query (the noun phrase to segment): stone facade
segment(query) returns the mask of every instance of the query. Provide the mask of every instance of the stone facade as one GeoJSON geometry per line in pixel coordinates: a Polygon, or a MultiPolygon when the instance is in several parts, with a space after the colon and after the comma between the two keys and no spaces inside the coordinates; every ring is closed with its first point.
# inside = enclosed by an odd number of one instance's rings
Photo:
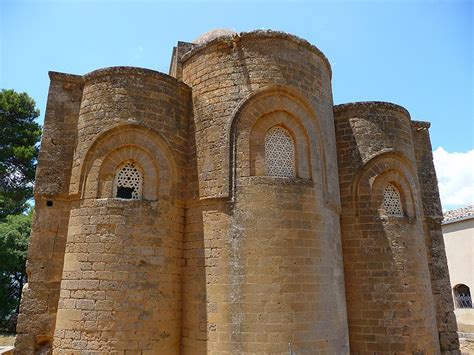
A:
{"type": "Polygon", "coordinates": [[[194,44],[179,42],[173,53],[169,75],[139,68],[119,67],[98,70],[83,76],[52,72],[35,190],[36,212],[29,251],[28,282],[23,292],[16,347],[18,353],[217,354],[379,354],[388,353],[460,354],[440,224],[442,218],[426,123],[411,121],[408,111],[396,105],[378,102],[333,105],[330,64],[322,52],[304,40],[280,32],[258,31],[249,33],[208,35],[194,44]],[[399,212],[392,216],[391,204],[395,204],[399,212]]]}

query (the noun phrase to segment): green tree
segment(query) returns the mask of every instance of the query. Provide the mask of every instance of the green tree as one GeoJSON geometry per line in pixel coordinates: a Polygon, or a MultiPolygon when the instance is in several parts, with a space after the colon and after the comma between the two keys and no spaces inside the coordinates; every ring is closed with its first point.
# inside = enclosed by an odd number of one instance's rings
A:
{"type": "Polygon", "coordinates": [[[14,330],[14,326],[16,322],[16,316],[18,313],[22,287],[27,282],[26,267],[26,261],[28,244],[32,220],[33,210],[31,209],[27,214],[13,215],[7,216],[4,221],[0,223],[0,330],[14,330]]]}
{"type": "Polygon", "coordinates": [[[41,135],[41,126],[34,121],[39,115],[39,111],[35,106],[35,101],[25,93],[18,93],[13,90],[5,90],[0,91],[0,221],[4,220],[7,215],[23,213],[28,207],[27,201],[32,197],[38,149],[38,145],[41,135]]]}

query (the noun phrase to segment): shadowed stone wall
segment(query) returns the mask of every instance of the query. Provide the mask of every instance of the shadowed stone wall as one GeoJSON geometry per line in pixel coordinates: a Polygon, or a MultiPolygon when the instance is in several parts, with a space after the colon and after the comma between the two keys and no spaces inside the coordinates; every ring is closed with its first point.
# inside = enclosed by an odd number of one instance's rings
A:
{"type": "Polygon", "coordinates": [[[49,76],[51,80],[44,123],[44,129],[36,174],[35,199],[35,209],[27,265],[28,283],[24,287],[17,327],[16,352],[27,354],[39,350],[50,349],[52,345],[59,295],[70,208],[68,191],[71,174],[72,159],[77,141],[77,123],[81,101],[83,84],[82,76],[56,73],[51,72],[49,76]]]}
{"type": "Polygon", "coordinates": [[[441,227],[443,216],[441,204],[439,197],[438,185],[435,171],[433,161],[432,149],[429,134],[429,123],[425,122],[413,121],[412,128],[416,159],[421,190],[421,195],[423,204],[425,233],[428,252],[428,259],[430,268],[432,287],[436,306],[437,324],[441,349],[446,354],[458,354],[459,342],[456,331],[457,327],[455,315],[451,288],[450,287],[449,272],[446,257],[444,242],[441,227]]]}
{"type": "Polygon", "coordinates": [[[425,245],[424,216],[421,189],[418,176],[409,114],[401,107],[387,103],[370,102],[335,106],[335,111],[342,209],[341,224],[351,351],[361,354],[371,354],[376,352],[405,353],[420,352],[432,354],[441,353],[436,324],[436,310],[427,257],[429,251],[425,245]],[[390,216],[383,208],[383,192],[388,183],[395,186],[400,194],[403,211],[402,216],[390,216]]]}

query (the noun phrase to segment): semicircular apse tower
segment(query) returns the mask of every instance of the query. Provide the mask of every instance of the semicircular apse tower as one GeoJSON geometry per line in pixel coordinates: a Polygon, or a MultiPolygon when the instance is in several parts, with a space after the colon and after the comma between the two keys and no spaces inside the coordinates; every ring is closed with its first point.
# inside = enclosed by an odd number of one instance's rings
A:
{"type": "MultiPolygon", "coordinates": [[[[199,198],[199,212],[203,226],[202,246],[206,255],[205,263],[207,322],[207,351],[240,353],[251,352],[278,353],[290,350],[298,352],[328,351],[332,353],[346,353],[348,349],[342,262],[339,229],[337,163],[332,107],[331,72],[328,61],[317,48],[293,36],[270,32],[257,32],[220,37],[193,49],[181,59],[183,81],[193,88],[194,117],[199,198]]],[[[190,309],[183,317],[191,319],[198,310],[190,309]]]]}

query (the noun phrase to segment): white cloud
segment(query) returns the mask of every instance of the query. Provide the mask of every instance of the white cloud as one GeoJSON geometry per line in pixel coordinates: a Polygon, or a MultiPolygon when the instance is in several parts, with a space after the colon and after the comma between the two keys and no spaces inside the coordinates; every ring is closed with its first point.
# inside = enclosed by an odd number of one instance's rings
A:
{"type": "Polygon", "coordinates": [[[474,150],[463,152],[447,152],[441,146],[433,152],[435,168],[436,169],[440,193],[441,200],[443,207],[443,211],[474,204],[474,150]]]}

